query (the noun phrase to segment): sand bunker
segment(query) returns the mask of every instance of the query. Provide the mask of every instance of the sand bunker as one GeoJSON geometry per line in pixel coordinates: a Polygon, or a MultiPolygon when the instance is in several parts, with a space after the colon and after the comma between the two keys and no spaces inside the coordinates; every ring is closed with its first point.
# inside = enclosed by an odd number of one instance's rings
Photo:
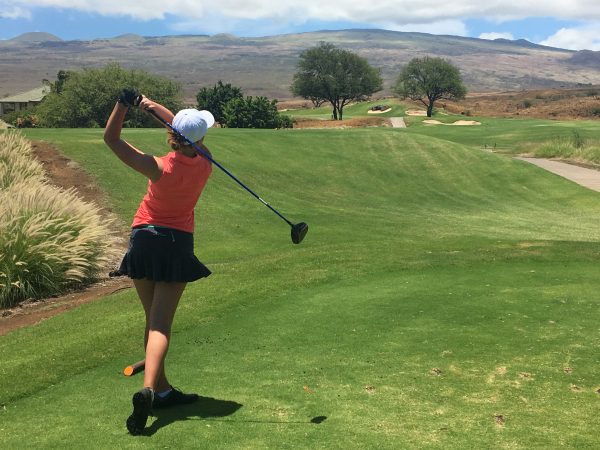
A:
{"type": "Polygon", "coordinates": [[[457,121],[450,125],[457,125],[462,126],[467,125],[481,125],[481,123],[476,121],[460,120],[458,121],[457,121]]]}
{"type": "Polygon", "coordinates": [[[422,110],[406,110],[406,115],[411,116],[427,116],[427,112],[422,110]]]}
{"type": "Polygon", "coordinates": [[[449,125],[464,126],[477,125],[481,125],[481,123],[480,122],[474,121],[460,120],[453,123],[443,123],[437,120],[423,120],[423,123],[427,124],[438,125],[449,125]]]}
{"type": "Polygon", "coordinates": [[[392,108],[391,107],[384,110],[368,110],[368,114],[380,114],[390,112],[392,108]]]}

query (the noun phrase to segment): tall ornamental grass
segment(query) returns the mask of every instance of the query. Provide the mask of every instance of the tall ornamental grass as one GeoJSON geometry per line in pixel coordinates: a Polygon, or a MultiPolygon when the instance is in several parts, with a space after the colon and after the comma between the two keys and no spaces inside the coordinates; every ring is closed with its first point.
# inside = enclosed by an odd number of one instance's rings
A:
{"type": "Polygon", "coordinates": [[[26,180],[30,183],[40,183],[45,179],[44,172],[42,165],[33,157],[30,143],[19,134],[15,132],[8,132],[0,135],[0,189],[4,190],[8,188],[13,184],[26,180]]]}
{"type": "Polygon", "coordinates": [[[0,187],[0,307],[11,307],[26,299],[37,299],[60,294],[71,288],[89,283],[96,279],[116,257],[115,248],[116,239],[111,233],[110,221],[100,216],[95,205],[80,200],[74,189],[64,190],[51,185],[44,179],[43,168],[32,156],[30,144],[17,133],[0,134],[0,179],[3,183],[0,187]]]}
{"type": "Polygon", "coordinates": [[[584,138],[578,131],[573,131],[572,136],[562,136],[542,143],[530,144],[523,146],[523,150],[539,158],[560,158],[596,164],[600,164],[600,141],[594,139],[584,138]]]}

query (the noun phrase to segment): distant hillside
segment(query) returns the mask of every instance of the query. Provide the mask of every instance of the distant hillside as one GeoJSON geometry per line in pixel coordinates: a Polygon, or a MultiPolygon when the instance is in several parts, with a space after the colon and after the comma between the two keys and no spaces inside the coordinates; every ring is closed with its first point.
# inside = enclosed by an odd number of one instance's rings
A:
{"type": "Polygon", "coordinates": [[[15,43],[27,44],[31,44],[52,41],[62,41],[62,39],[52,34],[43,32],[30,32],[19,35],[9,41],[15,43]]]}
{"type": "Polygon", "coordinates": [[[114,41],[129,42],[140,42],[145,40],[146,38],[137,34],[131,33],[127,33],[129,34],[125,34],[117,36],[111,39],[114,41]]]}
{"type": "Polygon", "coordinates": [[[600,70],[600,52],[598,51],[583,50],[577,52],[571,57],[570,62],[575,65],[582,66],[592,67],[600,70]]]}
{"type": "Polygon", "coordinates": [[[324,31],[255,38],[239,38],[232,35],[143,37],[135,35],[125,35],[110,39],[100,39],[88,41],[63,41],[46,33],[30,33],[8,41],[0,41],[0,49],[2,69],[0,73],[0,96],[14,93],[39,86],[43,79],[54,80],[59,70],[102,66],[114,60],[127,68],[138,68],[173,79],[181,84],[188,99],[193,99],[201,87],[213,85],[220,79],[241,87],[248,95],[265,95],[272,98],[291,98],[289,88],[301,52],[323,40],[365,56],[373,66],[380,67],[386,84],[382,95],[388,94],[403,65],[413,58],[428,55],[447,58],[460,68],[470,92],[482,92],[569,87],[600,83],[600,71],[595,54],[578,56],[577,52],[537,45],[524,40],[513,41],[500,39],[494,41],[452,36],[443,36],[420,33],[406,33],[382,30],[346,30],[341,31],[324,31]]]}

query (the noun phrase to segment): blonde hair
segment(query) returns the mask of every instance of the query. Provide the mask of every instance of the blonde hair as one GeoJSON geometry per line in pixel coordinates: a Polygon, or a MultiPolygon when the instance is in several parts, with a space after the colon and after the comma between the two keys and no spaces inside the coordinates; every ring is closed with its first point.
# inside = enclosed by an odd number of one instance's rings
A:
{"type": "Polygon", "coordinates": [[[184,147],[190,147],[190,146],[184,138],[180,135],[169,129],[168,134],[167,141],[173,151],[174,149],[175,151],[180,150],[184,147]]]}
{"type": "MultiPolygon", "coordinates": [[[[183,152],[183,150],[190,149],[195,151],[194,147],[191,145],[180,135],[176,133],[169,129],[167,141],[170,146],[172,150],[177,151],[183,152]]],[[[212,155],[208,149],[204,148],[201,154],[203,157],[209,156],[208,160],[212,163],[211,159],[212,155]]]]}

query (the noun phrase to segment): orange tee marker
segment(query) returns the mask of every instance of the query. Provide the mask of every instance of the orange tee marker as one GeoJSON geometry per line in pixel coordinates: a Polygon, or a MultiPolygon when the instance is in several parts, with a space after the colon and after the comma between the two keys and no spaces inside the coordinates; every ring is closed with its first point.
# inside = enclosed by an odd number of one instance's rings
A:
{"type": "Polygon", "coordinates": [[[129,365],[123,370],[123,374],[126,376],[131,376],[136,374],[137,373],[144,371],[145,365],[145,360],[141,360],[131,365],[129,365]]]}

